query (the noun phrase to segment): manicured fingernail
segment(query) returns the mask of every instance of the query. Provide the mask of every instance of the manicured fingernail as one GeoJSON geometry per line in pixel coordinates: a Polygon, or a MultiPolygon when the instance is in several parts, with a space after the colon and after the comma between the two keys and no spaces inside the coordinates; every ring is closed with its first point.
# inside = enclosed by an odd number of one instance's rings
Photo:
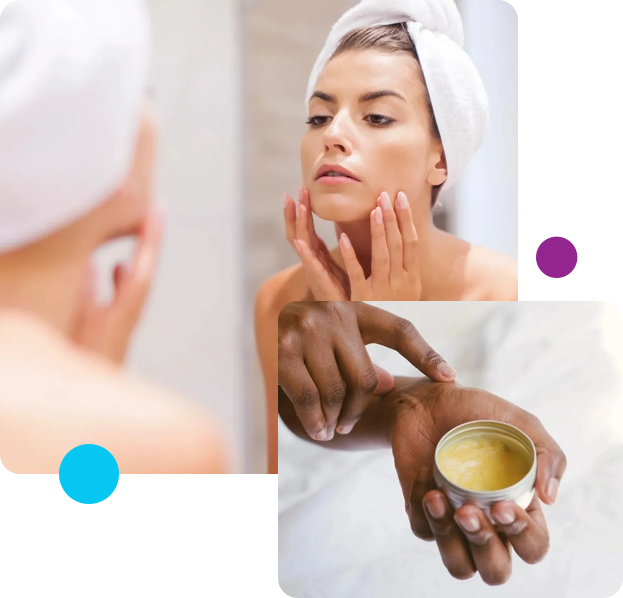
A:
{"type": "Polygon", "coordinates": [[[509,525],[515,521],[515,515],[514,511],[510,505],[501,505],[498,509],[492,516],[500,523],[504,525],[509,525]]]}
{"type": "Polygon", "coordinates": [[[473,533],[480,531],[480,522],[478,518],[474,515],[470,515],[468,516],[459,518],[458,520],[460,525],[466,532],[473,533]]]}
{"type": "Polygon", "coordinates": [[[438,366],[438,370],[441,375],[448,380],[452,380],[456,378],[457,372],[450,366],[445,362],[441,362],[438,366]]]}
{"type": "Polygon", "coordinates": [[[446,516],[446,511],[445,506],[443,500],[438,496],[435,497],[427,500],[426,502],[427,508],[431,516],[436,519],[441,519],[446,516]]]}
{"type": "Polygon", "coordinates": [[[284,192],[283,201],[283,205],[284,209],[288,207],[289,201],[289,197],[286,192],[285,194],[284,192]]]}
{"type": "Polygon", "coordinates": [[[559,480],[555,478],[551,478],[547,486],[547,494],[551,501],[554,502],[556,501],[559,485],[559,480]]]}
{"type": "Polygon", "coordinates": [[[375,211],[375,220],[378,225],[383,224],[383,216],[381,208],[376,208],[375,211]]]}
{"type": "Polygon", "coordinates": [[[399,192],[397,198],[396,204],[399,208],[403,209],[407,209],[408,207],[408,201],[406,196],[403,192],[399,192]]]}
{"type": "Polygon", "coordinates": [[[345,249],[351,249],[352,247],[351,243],[348,237],[345,233],[342,233],[341,238],[340,236],[340,241],[342,245],[345,249]]]}
{"type": "Polygon", "coordinates": [[[380,203],[382,208],[386,210],[390,210],[391,208],[390,198],[386,192],[383,192],[380,197],[380,203]]]}
{"type": "Polygon", "coordinates": [[[315,435],[315,439],[319,441],[323,441],[327,440],[327,431],[328,430],[324,429],[315,435]]]}
{"type": "Polygon", "coordinates": [[[348,425],[338,426],[336,429],[337,433],[341,434],[342,435],[346,435],[350,433],[354,427],[354,424],[350,424],[348,425]]]}

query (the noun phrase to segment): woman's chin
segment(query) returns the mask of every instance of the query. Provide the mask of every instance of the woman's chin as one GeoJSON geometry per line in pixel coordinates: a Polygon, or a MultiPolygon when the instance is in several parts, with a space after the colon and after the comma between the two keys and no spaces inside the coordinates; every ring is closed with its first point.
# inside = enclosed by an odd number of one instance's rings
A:
{"type": "Polygon", "coordinates": [[[354,222],[369,219],[371,211],[377,206],[368,199],[359,198],[342,193],[312,193],[310,196],[311,207],[314,214],[323,220],[340,223],[354,222]]]}

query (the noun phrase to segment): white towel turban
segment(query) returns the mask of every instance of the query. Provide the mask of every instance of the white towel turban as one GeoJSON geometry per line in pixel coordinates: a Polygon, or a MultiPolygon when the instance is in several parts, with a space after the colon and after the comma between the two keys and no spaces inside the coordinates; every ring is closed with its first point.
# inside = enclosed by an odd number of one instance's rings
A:
{"type": "Polygon", "coordinates": [[[406,23],[418,55],[446,156],[448,177],[443,189],[449,188],[458,180],[471,158],[483,141],[489,119],[487,95],[481,78],[475,66],[463,49],[464,38],[461,18],[453,0],[365,0],[344,14],[334,26],[317,60],[310,77],[307,94],[307,103],[315,89],[319,77],[345,35],[356,29],[400,23],[406,23]]]}
{"type": "Polygon", "coordinates": [[[6,6],[0,16],[0,251],[10,250],[42,237],[89,212],[114,192],[123,181],[131,165],[145,98],[149,66],[149,28],[144,0],[15,0],[6,6]]]}

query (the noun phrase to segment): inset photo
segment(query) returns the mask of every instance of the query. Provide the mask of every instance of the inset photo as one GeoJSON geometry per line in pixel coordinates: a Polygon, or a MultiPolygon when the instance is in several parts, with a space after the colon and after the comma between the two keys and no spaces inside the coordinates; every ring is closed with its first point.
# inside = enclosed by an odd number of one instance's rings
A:
{"type": "Polygon", "coordinates": [[[499,596],[610,597],[620,588],[623,521],[619,507],[623,490],[623,402],[621,398],[623,367],[623,318],[616,307],[606,303],[548,302],[293,302],[280,312],[278,341],[279,579],[282,590],[292,598],[342,598],[483,596],[486,586],[501,586],[499,596]]]}

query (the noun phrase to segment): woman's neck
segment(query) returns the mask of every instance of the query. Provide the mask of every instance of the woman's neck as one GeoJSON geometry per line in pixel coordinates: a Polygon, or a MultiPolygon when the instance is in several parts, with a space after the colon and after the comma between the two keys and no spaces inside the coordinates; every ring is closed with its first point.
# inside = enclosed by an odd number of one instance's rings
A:
{"type": "Polygon", "coordinates": [[[90,250],[76,239],[63,234],[58,234],[47,239],[10,253],[0,254],[0,308],[10,308],[26,311],[44,320],[64,335],[72,334],[89,266],[90,250]]]}
{"type": "MultiPolygon", "coordinates": [[[[418,250],[420,273],[423,290],[422,300],[444,299],[448,296],[456,296],[464,285],[466,256],[470,245],[436,228],[430,217],[418,219],[416,226],[418,237],[418,250]]],[[[342,233],[346,233],[350,240],[366,276],[370,277],[372,255],[370,221],[365,221],[335,224],[335,228],[338,239],[342,233]]],[[[338,251],[337,256],[340,266],[344,266],[338,251]]]]}

